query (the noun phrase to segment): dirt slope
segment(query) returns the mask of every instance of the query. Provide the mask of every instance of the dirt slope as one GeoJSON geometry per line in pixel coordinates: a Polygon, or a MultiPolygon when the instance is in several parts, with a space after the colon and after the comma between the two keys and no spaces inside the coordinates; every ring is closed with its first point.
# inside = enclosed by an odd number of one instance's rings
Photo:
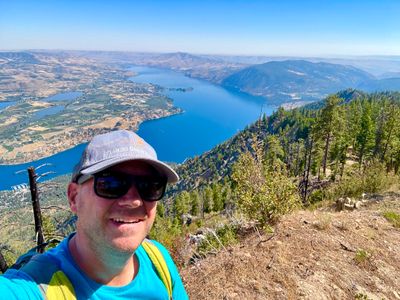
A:
{"type": "Polygon", "coordinates": [[[259,235],[255,233],[247,235],[240,243],[185,268],[181,273],[191,299],[400,299],[400,228],[396,228],[381,215],[388,210],[400,213],[400,193],[392,193],[371,197],[369,202],[357,210],[337,212],[329,208],[312,212],[302,211],[286,216],[277,224],[274,234],[259,235]]]}

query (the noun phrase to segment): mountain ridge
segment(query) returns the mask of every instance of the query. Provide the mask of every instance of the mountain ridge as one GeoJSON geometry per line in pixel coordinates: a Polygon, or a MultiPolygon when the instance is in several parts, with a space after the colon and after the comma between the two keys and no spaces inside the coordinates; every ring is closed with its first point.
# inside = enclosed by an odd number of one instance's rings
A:
{"type": "Polygon", "coordinates": [[[321,62],[314,63],[304,60],[288,60],[284,61],[273,61],[258,65],[254,65],[243,69],[227,77],[222,82],[222,86],[235,89],[255,95],[265,97],[272,102],[303,101],[314,101],[319,100],[331,93],[348,88],[355,88],[362,82],[375,79],[371,74],[351,66],[346,66],[321,62]]]}

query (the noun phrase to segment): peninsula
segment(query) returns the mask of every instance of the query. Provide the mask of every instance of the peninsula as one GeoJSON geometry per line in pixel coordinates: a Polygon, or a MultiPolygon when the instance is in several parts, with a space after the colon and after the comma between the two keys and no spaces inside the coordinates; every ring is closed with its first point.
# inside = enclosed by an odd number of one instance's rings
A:
{"type": "Polygon", "coordinates": [[[59,52],[52,53],[30,52],[0,52],[0,102],[13,104],[0,110],[0,138],[2,142],[0,148],[0,164],[21,163],[34,160],[54,154],[72,147],[89,139],[94,135],[111,129],[120,128],[136,130],[142,121],[159,118],[179,113],[180,109],[173,106],[172,100],[162,93],[163,89],[157,85],[135,83],[128,79],[135,75],[124,65],[100,61],[67,53],[59,52]],[[80,96],[70,98],[54,100],[52,96],[71,92],[80,96]]]}

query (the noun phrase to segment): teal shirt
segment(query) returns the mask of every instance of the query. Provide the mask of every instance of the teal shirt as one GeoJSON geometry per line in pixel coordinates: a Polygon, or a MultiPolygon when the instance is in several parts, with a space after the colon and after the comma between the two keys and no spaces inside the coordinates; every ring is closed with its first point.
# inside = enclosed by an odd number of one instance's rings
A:
{"type": "MultiPolygon", "coordinates": [[[[106,299],[168,299],[167,289],[159,277],[151,261],[141,245],[135,252],[139,265],[139,269],[135,278],[127,285],[120,287],[113,287],[100,284],[87,277],[76,264],[71,255],[68,246],[68,242],[72,235],[65,239],[56,247],[41,255],[50,255],[53,259],[58,261],[60,268],[67,276],[73,285],[77,299],[91,299],[95,300],[106,299]]],[[[0,298],[9,300],[16,299],[43,299],[40,291],[36,283],[27,274],[20,270],[9,269],[3,276],[0,276],[0,298]]],[[[165,259],[171,275],[173,290],[173,300],[188,299],[188,297],[176,267],[167,250],[159,243],[153,241],[158,247],[162,253],[165,259]]]]}

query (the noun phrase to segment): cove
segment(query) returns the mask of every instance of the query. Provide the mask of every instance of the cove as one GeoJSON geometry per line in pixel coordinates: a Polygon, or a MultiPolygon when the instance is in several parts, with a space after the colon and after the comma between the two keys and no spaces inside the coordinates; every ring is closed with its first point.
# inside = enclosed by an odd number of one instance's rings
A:
{"type": "Polygon", "coordinates": [[[135,82],[156,84],[165,88],[165,94],[173,100],[174,105],[183,109],[184,113],[161,119],[142,122],[137,133],[150,143],[157,151],[159,158],[164,161],[181,163],[187,158],[204,153],[220,143],[228,139],[264,114],[270,115],[276,107],[266,104],[265,98],[252,96],[247,94],[217,86],[205,81],[187,77],[180,73],[169,70],[137,66],[129,68],[139,75],[129,79],[135,82]]]}
{"type": "Polygon", "coordinates": [[[5,102],[0,102],[0,110],[7,108],[8,106],[12,106],[16,104],[18,102],[16,101],[7,101],[5,102]]]}
{"type": "MultiPolygon", "coordinates": [[[[267,105],[264,98],[256,97],[243,93],[223,88],[205,81],[187,77],[180,73],[169,70],[138,66],[132,66],[131,70],[138,74],[129,80],[140,83],[150,83],[159,85],[164,88],[164,93],[173,100],[174,105],[183,109],[184,113],[164,118],[144,122],[139,127],[138,134],[148,141],[156,150],[160,159],[165,161],[181,163],[186,159],[203,153],[211,149],[218,144],[228,139],[264,114],[270,115],[276,107],[267,105]]],[[[0,182],[0,190],[10,189],[14,186],[27,183],[28,179],[26,172],[14,173],[31,166],[37,167],[46,163],[52,164],[39,169],[37,173],[54,172],[43,178],[47,180],[60,175],[71,173],[74,165],[78,160],[86,144],[82,144],[49,157],[28,163],[16,165],[0,165],[0,171],[2,175],[0,182]]]]}
{"type": "Polygon", "coordinates": [[[32,166],[36,168],[43,166],[36,171],[38,175],[50,172],[47,176],[41,178],[39,181],[40,182],[65,174],[71,173],[75,163],[77,163],[81,154],[86,146],[86,142],[77,146],[48,157],[43,158],[35,161],[22,164],[8,165],[0,165],[0,171],[2,175],[0,182],[0,190],[8,190],[15,186],[23,184],[28,184],[28,177],[27,168],[32,166]]]}

